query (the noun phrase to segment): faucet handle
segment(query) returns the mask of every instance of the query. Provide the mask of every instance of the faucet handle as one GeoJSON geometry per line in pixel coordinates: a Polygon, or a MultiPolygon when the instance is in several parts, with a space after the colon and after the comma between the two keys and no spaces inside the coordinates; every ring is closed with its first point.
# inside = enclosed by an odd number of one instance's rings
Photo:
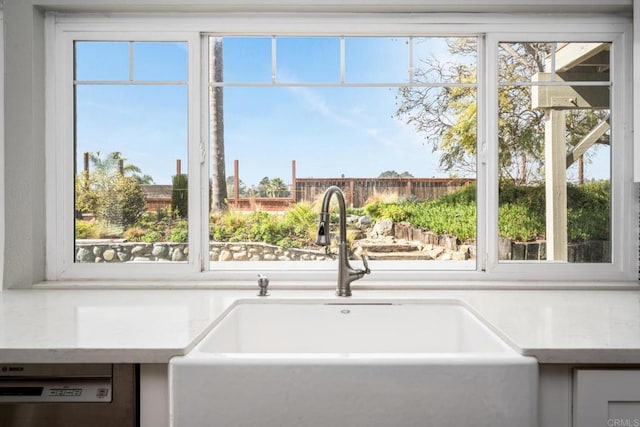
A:
{"type": "Polygon", "coordinates": [[[370,274],[371,272],[371,271],[368,265],[368,260],[369,260],[368,256],[366,252],[362,252],[361,257],[364,267],[364,273],[366,274],[370,274]]]}
{"type": "Polygon", "coordinates": [[[258,278],[259,292],[257,295],[261,297],[267,296],[271,294],[268,291],[269,279],[265,276],[259,273],[258,278]]]}

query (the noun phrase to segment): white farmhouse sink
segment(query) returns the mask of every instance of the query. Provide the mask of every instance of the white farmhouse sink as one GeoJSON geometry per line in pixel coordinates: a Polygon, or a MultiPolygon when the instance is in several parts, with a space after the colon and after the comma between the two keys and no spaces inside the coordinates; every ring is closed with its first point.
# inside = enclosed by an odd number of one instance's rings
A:
{"type": "Polygon", "coordinates": [[[460,304],[440,302],[426,304],[352,302],[348,304],[332,302],[296,302],[292,303],[265,301],[265,303],[241,303],[234,307],[197,346],[196,352],[215,354],[308,353],[366,353],[370,354],[391,353],[492,353],[514,355],[513,350],[492,332],[476,317],[460,304]]]}
{"type": "Polygon", "coordinates": [[[173,358],[170,364],[172,426],[330,426],[434,426],[455,425],[532,427],[537,425],[537,364],[535,359],[521,356],[502,340],[468,308],[459,302],[438,300],[408,301],[340,299],[320,300],[267,300],[239,301],[222,316],[199,344],[187,356],[173,358]]]}

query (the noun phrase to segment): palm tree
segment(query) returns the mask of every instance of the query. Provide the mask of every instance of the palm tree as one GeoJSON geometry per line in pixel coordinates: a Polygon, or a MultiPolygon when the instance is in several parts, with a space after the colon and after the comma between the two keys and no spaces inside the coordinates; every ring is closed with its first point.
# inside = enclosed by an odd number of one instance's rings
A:
{"type": "Polygon", "coordinates": [[[102,159],[100,151],[93,153],[89,153],[89,159],[95,171],[100,171],[107,175],[115,173],[120,170],[120,163],[122,163],[122,168],[121,173],[126,176],[130,176],[140,184],[153,184],[153,178],[149,175],[145,174],[143,175],[141,170],[139,167],[132,164],[125,164],[127,159],[123,157],[121,152],[117,151],[109,153],[102,159]]]}
{"type": "Polygon", "coordinates": [[[267,190],[269,197],[287,197],[289,192],[288,187],[281,178],[273,178],[268,182],[267,190]]]}
{"type": "MultiPolygon", "coordinates": [[[[211,164],[212,176],[211,207],[212,212],[226,210],[227,207],[226,200],[228,196],[226,179],[225,164],[224,132],[223,111],[223,89],[219,86],[210,86],[209,91],[210,137],[212,166],[211,164]]],[[[209,37],[209,82],[222,82],[223,76],[223,46],[222,38],[218,37],[209,37]]]]}

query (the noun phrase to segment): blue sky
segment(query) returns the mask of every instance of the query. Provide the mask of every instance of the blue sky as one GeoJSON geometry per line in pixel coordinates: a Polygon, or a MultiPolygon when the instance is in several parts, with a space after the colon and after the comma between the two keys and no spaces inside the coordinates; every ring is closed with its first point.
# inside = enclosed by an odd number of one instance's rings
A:
{"type": "Polygon", "coordinates": [[[435,176],[433,160],[430,155],[430,149],[422,145],[422,139],[409,127],[393,117],[395,89],[385,88],[350,88],[269,87],[265,88],[228,88],[225,92],[225,105],[230,107],[225,112],[225,139],[227,160],[240,159],[240,176],[247,185],[266,176],[289,177],[291,160],[296,160],[298,177],[338,177],[342,175],[354,177],[375,177],[387,170],[408,171],[417,176],[435,176]]]}
{"type": "MultiPolygon", "coordinates": [[[[280,177],[290,183],[292,160],[296,160],[298,177],[337,177],[341,176],[374,177],[387,170],[408,171],[416,176],[439,176],[437,161],[413,129],[394,117],[396,88],[281,87],[224,88],[225,139],[227,175],[233,175],[233,160],[240,161],[240,178],[248,185],[256,185],[264,177],[280,177]]],[[[77,124],[78,160],[84,151],[107,153],[117,151],[160,184],[167,184],[175,170],[175,159],[180,158],[186,171],[187,104],[186,87],[181,85],[153,86],[83,84],[77,87],[77,124]]],[[[340,38],[285,38],[277,41],[278,81],[293,82],[338,82],[340,78],[340,38]]],[[[347,39],[346,78],[348,82],[372,82],[407,81],[406,69],[408,57],[406,39],[347,39]]],[[[271,38],[240,39],[225,39],[225,81],[271,82],[271,38]]],[[[125,42],[105,43],[77,43],[77,80],[125,81],[129,79],[129,44],[125,42]]],[[[134,43],[134,80],[184,80],[186,76],[186,48],[177,43],[134,43]]]]}
{"type": "MultiPolygon", "coordinates": [[[[376,177],[386,170],[407,171],[417,177],[440,177],[448,175],[438,169],[438,155],[423,143],[423,136],[395,117],[397,88],[389,87],[228,87],[224,89],[224,116],[227,177],[233,174],[233,160],[240,160],[240,178],[247,186],[256,185],[265,176],[291,182],[291,160],[297,160],[297,177],[376,177]]],[[[133,81],[171,81],[170,85],[136,85],[82,84],[77,86],[77,159],[81,168],[83,151],[107,153],[117,151],[152,177],[156,184],[169,184],[174,173],[176,159],[181,159],[185,173],[187,160],[187,90],[184,84],[187,74],[186,43],[133,43],[133,81]]],[[[338,83],[340,79],[340,38],[278,38],[276,79],[280,82],[338,83]]],[[[348,83],[407,82],[408,47],[405,38],[346,38],[345,78],[348,83]]],[[[271,38],[227,38],[224,45],[224,80],[230,82],[238,81],[264,83],[271,81],[271,38]]],[[[77,80],[125,82],[130,78],[129,43],[82,42],[77,44],[77,80]]],[[[415,43],[414,56],[445,55],[442,40],[415,43]]]]}
{"type": "MultiPolygon", "coordinates": [[[[143,174],[151,175],[157,184],[169,184],[176,169],[176,159],[181,159],[183,164],[182,170],[186,173],[187,153],[187,87],[183,83],[187,77],[187,52],[185,43],[134,43],[133,81],[161,80],[175,83],[170,85],[127,85],[117,84],[109,85],[81,84],[76,87],[77,109],[76,131],[78,168],[82,168],[82,152],[100,152],[103,157],[110,152],[119,151],[128,162],[141,168],[143,174]]],[[[129,81],[129,42],[104,43],[100,42],[76,43],[76,79],[82,81],[113,81],[119,83],[129,81]]]]}

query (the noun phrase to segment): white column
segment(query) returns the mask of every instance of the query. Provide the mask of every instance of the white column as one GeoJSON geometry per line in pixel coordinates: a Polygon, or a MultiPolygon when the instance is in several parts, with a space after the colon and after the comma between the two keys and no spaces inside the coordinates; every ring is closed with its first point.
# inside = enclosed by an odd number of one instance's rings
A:
{"type": "Polygon", "coordinates": [[[545,132],[545,150],[546,214],[547,260],[562,261],[567,261],[567,197],[566,174],[566,125],[565,112],[561,110],[554,110],[548,109],[546,113],[545,132]]]}

